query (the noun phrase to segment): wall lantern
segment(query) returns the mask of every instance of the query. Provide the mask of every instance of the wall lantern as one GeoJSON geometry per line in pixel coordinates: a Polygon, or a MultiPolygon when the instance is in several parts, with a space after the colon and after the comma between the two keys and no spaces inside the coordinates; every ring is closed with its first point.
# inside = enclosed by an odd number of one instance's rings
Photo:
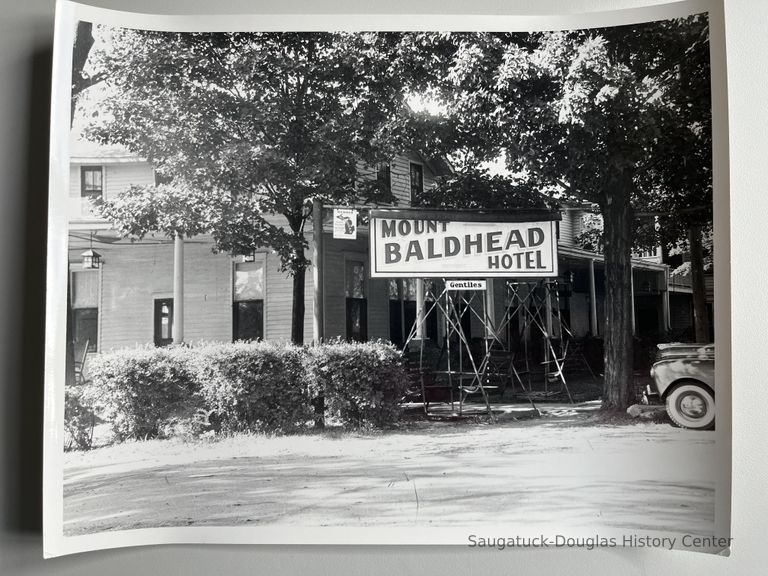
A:
{"type": "Polygon", "coordinates": [[[248,254],[243,255],[243,262],[255,262],[255,251],[253,251],[248,254]]]}
{"type": "Polygon", "coordinates": [[[102,255],[90,248],[81,254],[82,260],[82,269],[97,269],[100,267],[102,255]]]}
{"type": "Polygon", "coordinates": [[[85,251],[81,254],[82,262],[82,268],[87,270],[92,269],[96,269],[100,268],[102,255],[97,252],[93,250],[93,232],[91,232],[90,235],[89,249],[85,251]]]}

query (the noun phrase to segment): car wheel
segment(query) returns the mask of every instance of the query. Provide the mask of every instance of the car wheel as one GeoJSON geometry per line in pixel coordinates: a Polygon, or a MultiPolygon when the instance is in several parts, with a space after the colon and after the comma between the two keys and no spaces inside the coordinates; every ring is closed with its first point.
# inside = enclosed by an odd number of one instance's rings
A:
{"type": "Polygon", "coordinates": [[[701,430],[714,428],[715,418],[715,401],[712,392],[704,386],[696,382],[684,382],[676,386],[666,397],[666,411],[673,422],[677,425],[684,428],[701,430]]]}

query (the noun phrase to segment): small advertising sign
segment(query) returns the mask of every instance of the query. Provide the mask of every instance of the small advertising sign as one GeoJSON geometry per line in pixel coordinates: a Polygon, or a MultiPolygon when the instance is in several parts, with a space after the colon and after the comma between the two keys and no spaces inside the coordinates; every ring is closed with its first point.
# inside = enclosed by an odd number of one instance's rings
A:
{"type": "Polygon", "coordinates": [[[447,280],[445,286],[446,290],[451,291],[471,290],[472,291],[484,291],[487,289],[486,280],[447,280]]]}
{"type": "Polygon", "coordinates": [[[351,209],[334,209],[333,216],[333,239],[357,239],[357,210],[351,209]]]}

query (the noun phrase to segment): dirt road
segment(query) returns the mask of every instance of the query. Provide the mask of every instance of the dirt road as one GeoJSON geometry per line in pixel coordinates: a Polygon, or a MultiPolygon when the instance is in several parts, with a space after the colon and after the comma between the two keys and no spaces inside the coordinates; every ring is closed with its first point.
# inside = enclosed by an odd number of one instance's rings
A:
{"type": "Polygon", "coordinates": [[[711,535],[714,522],[714,434],[681,430],[665,424],[586,425],[577,418],[549,417],[530,421],[489,424],[441,424],[422,429],[371,435],[317,435],[272,438],[256,436],[190,444],[167,441],[138,442],[65,456],[65,535],[75,535],[107,530],[171,526],[252,525],[351,526],[468,526],[489,524],[556,524],[578,528],[597,526],[711,535]]]}

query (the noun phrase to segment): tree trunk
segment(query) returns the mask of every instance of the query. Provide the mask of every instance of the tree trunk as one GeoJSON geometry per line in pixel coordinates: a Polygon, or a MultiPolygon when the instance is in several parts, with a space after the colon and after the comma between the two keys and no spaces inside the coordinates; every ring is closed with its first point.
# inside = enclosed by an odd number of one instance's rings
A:
{"type": "Polygon", "coordinates": [[[291,339],[294,344],[303,344],[304,332],[305,300],[305,285],[306,267],[302,267],[293,274],[293,293],[292,314],[291,339]]]}
{"type": "Polygon", "coordinates": [[[633,348],[631,258],[633,215],[630,200],[632,183],[630,175],[620,175],[606,191],[606,198],[601,207],[604,221],[605,289],[604,359],[604,379],[602,409],[607,410],[624,410],[634,402],[633,375],[633,348]]]}
{"type": "Polygon", "coordinates": [[[691,275],[693,296],[694,312],[694,320],[695,338],[696,342],[706,343],[710,341],[710,329],[706,297],[706,290],[704,274],[703,252],[701,238],[701,227],[693,224],[688,231],[688,236],[691,258],[691,275]]]}

